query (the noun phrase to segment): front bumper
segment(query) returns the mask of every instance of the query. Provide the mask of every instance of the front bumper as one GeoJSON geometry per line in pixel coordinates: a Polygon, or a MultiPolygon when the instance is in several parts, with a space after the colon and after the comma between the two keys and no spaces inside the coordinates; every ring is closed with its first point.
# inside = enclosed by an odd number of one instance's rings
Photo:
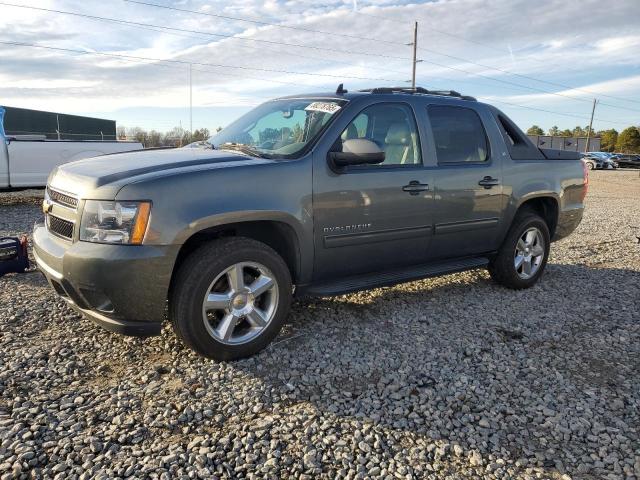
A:
{"type": "Polygon", "coordinates": [[[70,242],[51,235],[43,224],[36,224],[33,233],[33,252],[37,265],[55,291],[74,308],[105,329],[124,335],[143,336],[159,335],[164,317],[171,274],[179,246],[138,246],[98,244],[86,242],[70,242]]]}

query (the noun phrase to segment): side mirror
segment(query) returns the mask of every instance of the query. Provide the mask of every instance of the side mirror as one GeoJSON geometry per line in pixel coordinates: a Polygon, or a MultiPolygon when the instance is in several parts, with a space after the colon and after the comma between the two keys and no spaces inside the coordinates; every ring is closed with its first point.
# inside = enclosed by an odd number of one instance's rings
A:
{"type": "Polygon", "coordinates": [[[329,152],[328,157],[330,163],[339,168],[356,165],[371,164],[377,164],[382,163],[385,159],[385,153],[372,141],[365,139],[350,139],[342,142],[342,152],[329,152]]]}

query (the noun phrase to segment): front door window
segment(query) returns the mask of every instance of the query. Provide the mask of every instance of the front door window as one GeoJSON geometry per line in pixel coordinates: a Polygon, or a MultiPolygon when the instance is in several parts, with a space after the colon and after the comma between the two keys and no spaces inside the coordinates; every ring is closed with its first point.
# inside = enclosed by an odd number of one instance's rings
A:
{"type": "Polygon", "coordinates": [[[342,142],[352,139],[365,139],[375,142],[385,153],[385,161],[379,164],[354,167],[359,169],[366,168],[413,166],[420,165],[422,161],[416,123],[410,107],[404,104],[383,103],[368,107],[359,114],[353,120],[342,133],[340,137],[342,142]]]}

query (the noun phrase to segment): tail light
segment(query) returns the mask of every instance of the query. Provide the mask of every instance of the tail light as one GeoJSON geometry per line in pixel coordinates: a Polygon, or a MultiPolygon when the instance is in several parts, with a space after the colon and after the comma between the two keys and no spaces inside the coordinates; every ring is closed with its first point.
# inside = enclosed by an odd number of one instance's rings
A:
{"type": "Polygon", "coordinates": [[[582,160],[583,168],[583,185],[582,196],[581,201],[584,201],[588,191],[589,181],[589,169],[588,169],[586,161],[582,160]]]}

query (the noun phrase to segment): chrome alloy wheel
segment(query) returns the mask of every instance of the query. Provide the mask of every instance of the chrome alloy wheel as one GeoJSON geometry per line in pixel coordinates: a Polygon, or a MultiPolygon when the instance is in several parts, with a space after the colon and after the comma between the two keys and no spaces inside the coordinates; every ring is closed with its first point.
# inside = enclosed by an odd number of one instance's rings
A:
{"type": "Polygon", "coordinates": [[[521,279],[528,279],[534,276],[538,271],[544,258],[545,252],[545,247],[544,238],[541,232],[538,228],[533,227],[526,230],[520,238],[516,246],[514,256],[514,266],[521,279]]]}
{"type": "Polygon", "coordinates": [[[225,344],[236,345],[249,342],[261,334],[267,327],[275,315],[278,304],[278,286],[271,271],[261,264],[253,262],[241,262],[233,265],[218,275],[210,285],[205,296],[202,309],[204,326],[209,334],[216,340],[225,344]]]}

